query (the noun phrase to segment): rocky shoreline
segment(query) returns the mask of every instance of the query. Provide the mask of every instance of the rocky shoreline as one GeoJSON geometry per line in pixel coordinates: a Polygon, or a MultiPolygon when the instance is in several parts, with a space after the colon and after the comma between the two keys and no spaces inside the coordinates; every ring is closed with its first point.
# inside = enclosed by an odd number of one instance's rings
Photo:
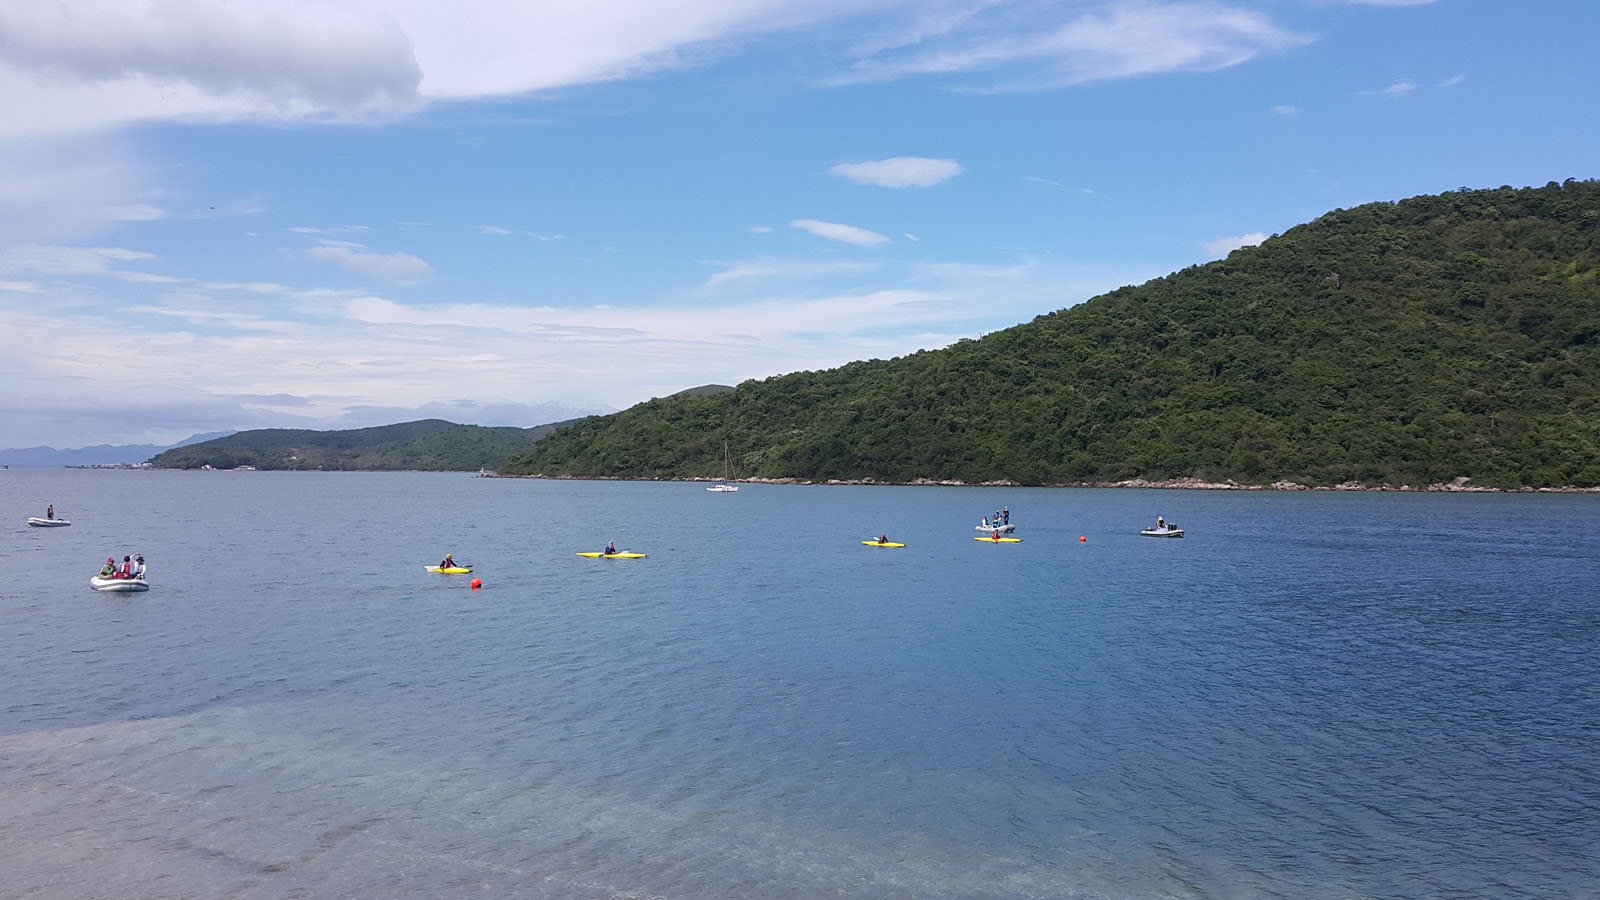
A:
{"type": "MultiPolygon", "coordinates": [[[[987,487],[1112,488],[1232,491],[1307,491],[1441,493],[1537,493],[1570,494],[1600,493],[1600,487],[1543,487],[1497,488],[1472,484],[1471,479],[1463,476],[1446,483],[1436,483],[1423,486],[1401,485],[1397,487],[1388,485],[1371,486],[1349,481],[1334,485],[1309,485],[1286,480],[1265,484],[1243,484],[1235,481],[1211,482],[1192,477],[1157,480],[1139,478],[1116,481],[1063,482],[1026,485],[1009,479],[972,483],[951,479],[941,480],[920,478],[904,482],[880,480],[870,478],[858,479],[743,478],[732,480],[740,484],[805,485],[853,485],[987,487]]],[[[652,481],[659,482],[716,483],[720,478],[640,478],[613,476],[515,475],[481,473],[485,477],[522,478],[548,480],[652,481]]]]}

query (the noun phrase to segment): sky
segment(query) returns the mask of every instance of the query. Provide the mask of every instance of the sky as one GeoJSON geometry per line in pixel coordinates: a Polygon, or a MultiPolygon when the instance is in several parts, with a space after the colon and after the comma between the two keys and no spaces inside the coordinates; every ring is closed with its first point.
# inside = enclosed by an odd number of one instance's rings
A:
{"type": "Polygon", "coordinates": [[[529,426],[619,408],[696,385],[740,381],[941,347],[1218,257],[1338,208],[1429,193],[1600,177],[1598,4],[1585,0],[1054,0],[588,0],[584,3],[403,0],[49,0],[0,4],[0,448],[174,442],[197,432],[268,427],[349,428],[435,416],[472,424],[529,426]]]}

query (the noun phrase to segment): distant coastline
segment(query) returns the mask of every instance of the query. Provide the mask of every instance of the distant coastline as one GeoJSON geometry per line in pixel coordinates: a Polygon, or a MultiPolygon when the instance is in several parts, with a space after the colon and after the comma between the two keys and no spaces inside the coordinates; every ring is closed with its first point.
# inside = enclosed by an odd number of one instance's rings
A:
{"type": "MultiPolygon", "coordinates": [[[[1530,487],[1502,488],[1474,485],[1468,477],[1458,477],[1450,482],[1416,486],[1363,485],[1357,482],[1346,482],[1334,485],[1309,485],[1286,480],[1265,484],[1244,484],[1232,481],[1212,482],[1192,477],[1156,480],[1138,478],[1115,481],[1098,481],[1027,484],[1009,480],[1000,480],[972,483],[956,480],[914,479],[910,481],[891,481],[868,478],[815,480],[786,477],[733,479],[740,484],[847,486],[917,486],[1166,489],[1210,491],[1283,491],[1423,493],[1516,494],[1530,493],[1553,494],[1600,494],[1600,487],[1530,487]]],[[[685,478],[645,478],[641,477],[479,473],[481,477],[565,481],[606,481],[680,483],[715,483],[721,479],[707,477],[685,478]]]]}

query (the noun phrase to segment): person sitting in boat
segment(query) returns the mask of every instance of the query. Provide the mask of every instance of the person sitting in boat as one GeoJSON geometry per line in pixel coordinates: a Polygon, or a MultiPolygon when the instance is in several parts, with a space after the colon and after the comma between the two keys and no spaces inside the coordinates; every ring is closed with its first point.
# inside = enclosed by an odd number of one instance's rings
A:
{"type": "Polygon", "coordinates": [[[135,564],[133,572],[133,578],[140,579],[144,578],[146,568],[144,559],[141,555],[137,555],[134,560],[135,564]]]}
{"type": "Polygon", "coordinates": [[[887,538],[886,533],[881,533],[878,539],[878,543],[883,544],[889,543],[888,542],[887,538]]]}
{"type": "Polygon", "coordinates": [[[102,568],[99,574],[103,578],[111,578],[115,577],[116,570],[114,558],[108,558],[107,562],[102,568]]]}
{"type": "Polygon", "coordinates": [[[444,569],[456,568],[460,567],[455,563],[451,554],[447,553],[437,568],[444,569]]]}
{"type": "Polygon", "coordinates": [[[995,541],[999,541],[1001,536],[999,530],[995,529],[990,537],[995,541]]]}
{"type": "Polygon", "coordinates": [[[130,579],[133,577],[132,570],[132,560],[130,555],[125,555],[120,572],[119,577],[125,579],[130,579]]]}
{"type": "Polygon", "coordinates": [[[604,552],[605,555],[614,555],[618,552],[613,542],[608,542],[604,552]]]}

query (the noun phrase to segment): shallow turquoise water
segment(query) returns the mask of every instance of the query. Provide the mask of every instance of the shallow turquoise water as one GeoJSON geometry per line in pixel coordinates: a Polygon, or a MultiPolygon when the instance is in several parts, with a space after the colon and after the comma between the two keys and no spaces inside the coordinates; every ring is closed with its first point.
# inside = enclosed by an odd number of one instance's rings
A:
{"type": "Polygon", "coordinates": [[[0,897],[583,897],[1136,898],[1575,897],[1599,895],[1600,699],[1593,662],[1600,637],[1600,538],[1577,527],[1600,514],[1600,497],[1288,494],[1016,489],[753,486],[722,496],[697,485],[519,481],[422,474],[173,473],[11,470],[0,474],[0,555],[13,575],[0,591],[0,820],[0,897]],[[155,589],[142,595],[95,595],[86,580],[107,555],[145,554],[155,589]],[[1011,507],[1021,545],[975,544],[972,525],[1001,504],[1011,507]],[[475,566],[484,589],[421,570],[447,552],[475,566]],[[1190,529],[1181,542],[1135,536],[1158,512],[1190,529]],[[578,559],[609,541],[651,554],[641,562],[578,559]],[[49,503],[74,525],[45,531],[21,524],[49,503]],[[881,530],[910,546],[900,551],[860,546],[881,530]]]}

